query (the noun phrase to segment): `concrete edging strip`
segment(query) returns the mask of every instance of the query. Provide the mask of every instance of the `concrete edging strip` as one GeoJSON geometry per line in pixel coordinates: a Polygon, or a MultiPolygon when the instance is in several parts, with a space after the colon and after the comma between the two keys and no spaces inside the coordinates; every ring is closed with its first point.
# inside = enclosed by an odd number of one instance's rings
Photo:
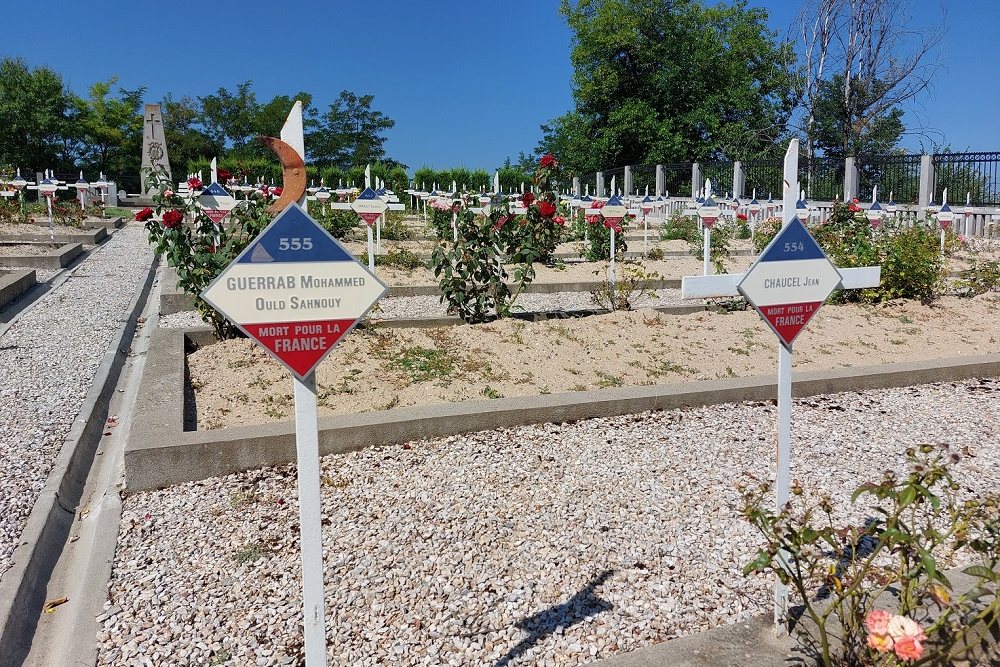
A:
{"type": "MultiPolygon", "coordinates": [[[[342,453],[364,448],[493,429],[621,415],[747,401],[764,401],[776,398],[775,380],[766,376],[608,389],[490,400],[476,400],[400,408],[385,411],[320,418],[320,454],[342,453]]],[[[184,431],[184,410],[177,408],[185,403],[186,344],[210,344],[213,335],[207,327],[192,330],[162,329],[153,332],[137,404],[136,419],[125,453],[126,488],[129,492],[159,488],[267,466],[286,464],[295,460],[294,423],[288,422],[242,426],[206,431],[184,431]]],[[[797,397],[1000,376],[1000,354],[795,373],[793,395],[797,397]]]]}
{"type": "Polygon", "coordinates": [[[10,255],[0,257],[0,266],[23,267],[51,269],[60,269],[67,266],[77,257],[83,253],[83,243],[66,243],[49,253],[29,256],[16,256],[10,255]]]}
{"type": "Polygon", "coordinates": [[[91,464],[104,430],[108,406],[128,354],[137,325],[137,320],[154,282],[158,261],[153,257],[146,276],[130,305],[126,319],[115,335],[99,366],[90,389],[49,473],[44,486],[29,515],[17,548],[13,551],[11,567],[0,576],[0,653],[5,660],[26,655],[45,599],[47,579],[58,559],[75,517],[76,507],[86,482],[91,464]]]}
{"type": "Polygon", "coordinates": [[[26,270],[13,270],[0,276],[0,308],[15,301],[21,296],[32,288],[37,282],[36,272],[33,268],[26,270]]]}

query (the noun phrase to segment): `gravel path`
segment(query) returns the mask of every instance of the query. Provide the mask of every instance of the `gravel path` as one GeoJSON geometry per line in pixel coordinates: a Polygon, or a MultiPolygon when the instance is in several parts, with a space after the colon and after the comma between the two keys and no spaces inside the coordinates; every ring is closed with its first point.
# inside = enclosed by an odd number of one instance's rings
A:
{"type": "MultiPolygon", "coordinates": [[[[776,409],[771,403],[747,403],[485,432],[323,458],[323,487],[328,655],[335,665],[576,665],[768,611],[770,581],[740,574],[760,542],[741,517],[734,482],[748,472],[766,478],[771,475],[776,409]]],[[[164,664],[293,665],[301,648],[295,468],[287,466],[208,480],[126,498],[100,641],[100,665],[164,664]]],[[[842,514],[861,521],[868,508],[846,509],[851,490],[888,468],[903,470],[903,450],[914,443],[945,442],[972,449],[957,472],[970,495],[1000,487],[1000,381],[987,380],[815,397],[795,402],[792,476],[806,487],[806,497],[829,491],[842,514]]]]}
{"type": "Polygon", "coordinates": [[[117,232],[100,250],[85,260],[67,280],[24,313],[0,339],[0,494],[3,510],[0,514],[0,574],[6,570],[26,519],[89,390],[94,375],[122,321],[153,256],[142,225],[131,225],[117,232]]]}

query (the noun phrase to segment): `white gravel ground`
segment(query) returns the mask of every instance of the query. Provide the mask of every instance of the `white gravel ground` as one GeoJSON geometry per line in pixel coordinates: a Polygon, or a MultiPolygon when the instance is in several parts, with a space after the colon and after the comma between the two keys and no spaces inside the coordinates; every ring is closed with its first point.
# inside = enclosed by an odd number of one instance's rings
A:
{"type": "Polygon", "coordinates": [[[26,311],[0,339],[0,508],[0,574],[9,567],[11,554],[20,537],[26,519],[91,385],[94,375],[114,335],[124,321],[128,307],[153,257],[142,225],[131,225],[117,232],[102,249],[85,260],[66,281],[26,311]]]}
{"type": "MultiPolygon", "coordinates": [[[[771,403],[737,404],[487,432],[327,457],[322,461],[328,655],[333,665],[575,665],[765,612],[769,609],[770,581],[740,574],[760,542],[741,517],[734,482],[748,472],[767,478],[773,464],[776,408],[771,403]]],[[[100,618],[100,664],[240,665],[294,665],[301,646],[296,491],[293,465],[208,480],[126,498],[106,611],[100,618]]],[[[795,402],[792,475],[812,494],[825,490],[852,520],[864,519],[865,507],[846,510],[851,490],[890,467],[902,471],[905,447],[931,441],[967,446],[975,453],[959,466],[959,477],[971,495],[1000,487],[1000,381],[986,380],[817,397],[795,402]]]]}

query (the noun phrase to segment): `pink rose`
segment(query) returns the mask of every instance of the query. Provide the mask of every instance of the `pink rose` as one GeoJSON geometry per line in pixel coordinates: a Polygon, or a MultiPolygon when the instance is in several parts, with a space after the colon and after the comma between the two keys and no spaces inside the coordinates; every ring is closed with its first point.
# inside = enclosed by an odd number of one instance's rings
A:
{"type": "Polygon", "coordinates": [[[898,615],[892,616],[887,625],[887,632],[895,640],[908,636],[917,638],[922,641],[926,638],[923,630],[919,624],[912,620],[906,617],[898,615]]]}
{"type": "Polygon", "coordinates": [[[875,650],[880,653],[885,653],[893,650],[894,644],[893,639],[886,634],[873,634],[868,634],[867,642],[867,646],[875,650]]]}
{"type": "Polygon", "coordinates": [[[883,635],[888,634],[888,628],[889,622],[892,618],[892,614],[883,609],[876,609],[868,614],[864,622],[866,627],[870,633],[883,635]]]}
{"type": "Polygon", "coordinates": [[[565,225],[565,219],[561,216],[554,216],[553,218],[553,222],[561,226],[565,225]]]}
{"type": "Polygon", "coordinates": [[[895,641],[894,648],[896,655],[902,660],[912,662],[920,659],[922,655],[923,649],[921,641],[914,637],[910,636],[905,636],[895,641]]]}

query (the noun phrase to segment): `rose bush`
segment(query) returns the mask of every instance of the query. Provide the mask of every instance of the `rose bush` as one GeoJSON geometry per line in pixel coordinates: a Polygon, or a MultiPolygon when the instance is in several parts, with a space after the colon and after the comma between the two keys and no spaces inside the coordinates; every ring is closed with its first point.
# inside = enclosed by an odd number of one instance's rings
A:
{"type": "Polygon", "coordinates": [[[850,497],[853,504],[863,497],[870,503],[864,524],[838,525],[833,501],[824,495],[802,508],[798,499],[805,491],[797,484],[792,485],[792,500],[775,512],[769,483],[752,478],[738,485],[744,499],[744,517],[759,530],[764,542],[755,559],[744,567],[744,573],[769,573],[790,587],[808,622],[795,623],[795,631],[820,663],[827,666],[922,664],[950,665],[961,659],[984,665],[976,651],[985,637],[999,632],[1000,600],[993,594],[1000,579],[1000,494],[994,492],[970,497],[953,475],[953,467],[963,459],[961,453],[947,446],[924,445],[907,449],[908,473],[902,476],[889,469],[878,482],[862,484],[850,497]],[[968,581],[958,590],[945,570],[959,564],[968,581]],[[896,603],[896,614],[889,613],[882,606],[887,600],[896,603]]]}
{"type": "Polygon", "coordinates": [[[200,294],[272,220],[266,209],[270,202],[254,193],[230,213],[223,224],[215,224],[197,204],[194,196],[183,197],[173,192],[165,172],[161,169],[152,172],[146,180],[146,185],[154,190],[153,201],[162,221],[158,221],[151,215],[144,215],[150,242],[155,246],[156,252],[164,256],[168,265],[176,269],[178,276],[178,285],[184,292],[194,295],[196,308],[204,321],[212,325],[219,338],[231,338],[239,331],[200,298],[200,294]],[[182,223],[186,215],[194,221],[189,226],[182,223]]]}

